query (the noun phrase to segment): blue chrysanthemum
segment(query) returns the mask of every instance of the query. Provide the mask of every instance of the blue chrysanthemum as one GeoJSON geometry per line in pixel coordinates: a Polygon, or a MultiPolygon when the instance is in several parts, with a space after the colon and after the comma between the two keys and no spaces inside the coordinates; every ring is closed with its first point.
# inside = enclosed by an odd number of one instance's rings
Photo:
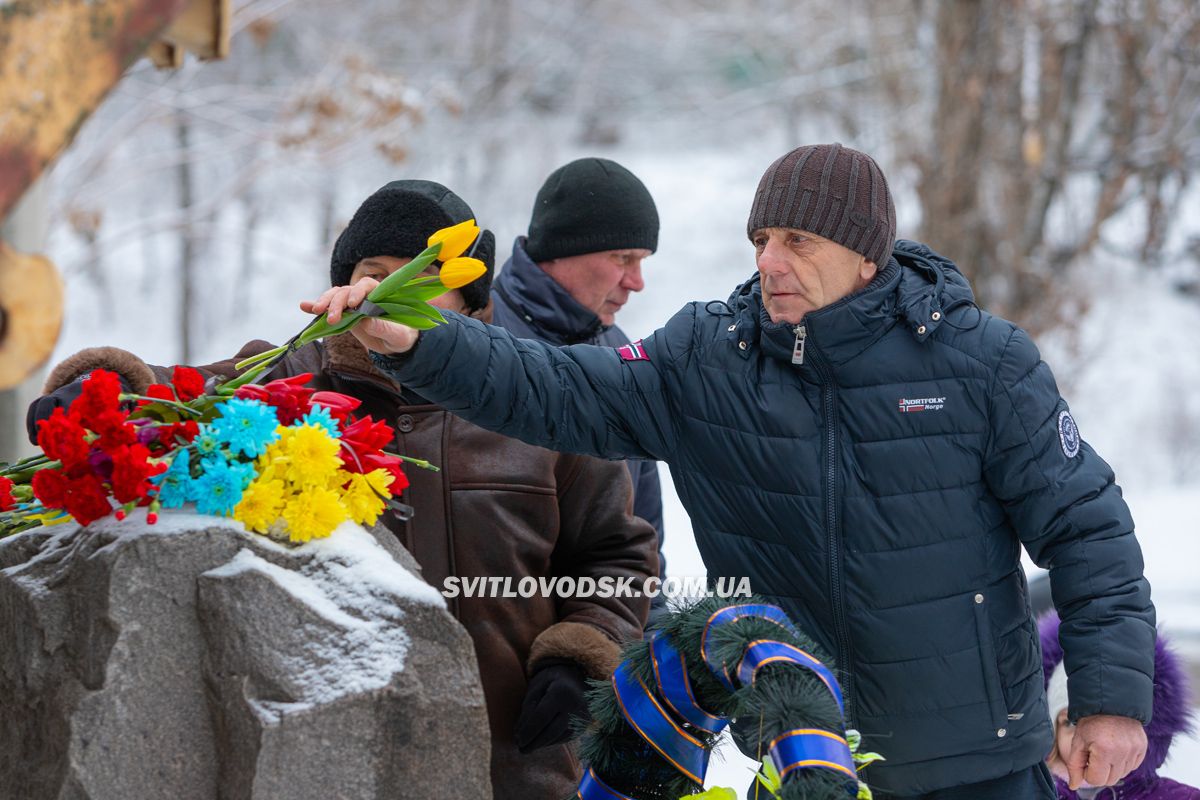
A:
{"type": "Polygon", "coordinates": [[[222,443],[227,445],[232,452],[254,458],[265,452],[267,446],[278,438],[276,430],[278,423],[275,409],[257,400],[233,398],[220,405],[221,416],[209,424],[213,435],[222,443]]]}
{"type": "Polygon", "coordinates": [[[195,480],[195,497],[198,513],[228,516],[241,499],[244,487],[243,482],[244,472],[239,465],[230,464],[227,460],[218,456],[205,458],[201,463],[203,474],[195,480]]]}
{"type": "Polygon", "coordinates": [[[205,423],[199,426],[200,432],[194,439],[192,444],[198,453],[204,456],[208,456],[218,454],[221,448],[221,442],[212,429],[211,424],[205,423]]]}
{"type": "Polygon", "coordinates": [[[332,416],[328,408],[322,406],[314,405],[308,413],[301,419],[294,423],[294,427],[306,424],[325,428],[329,435],[333,438],[340,438],[341,433],[337,422],[332,416]]]}
{"type": "Polygon", "coordinates": [[[239,478],[242,491],[257,477],[258,473],[253,462],[228,461],[229,467],[239,478]]]}
{"type": "Polygon", "coordinates": [[[194,490],[193,479],[190,474],[190,453],[185,449],[180,449],[166,471],[149,479],[159,486],[157,497],[164,508],[179,508],[186,502],[194,498],[194,490]]]}

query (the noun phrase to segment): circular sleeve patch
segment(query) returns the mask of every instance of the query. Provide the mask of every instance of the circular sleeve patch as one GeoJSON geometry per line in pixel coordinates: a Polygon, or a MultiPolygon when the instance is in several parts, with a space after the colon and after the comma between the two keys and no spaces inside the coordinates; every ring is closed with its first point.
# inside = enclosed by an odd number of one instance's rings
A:
{"type": "Polygon", "coordinates": [[[1058,432],[1062,451],[1067,458],[1074,458],[1079,452],[1081,444],[1081,438],[1076,424],[1069,411],[1063,410],[1058,417],[1058,432]]]}

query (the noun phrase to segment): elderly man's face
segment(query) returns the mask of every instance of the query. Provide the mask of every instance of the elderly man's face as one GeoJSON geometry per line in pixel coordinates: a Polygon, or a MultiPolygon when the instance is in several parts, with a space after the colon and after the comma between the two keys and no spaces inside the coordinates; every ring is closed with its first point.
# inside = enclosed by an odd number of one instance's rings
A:
{"type": "Polygon", "coordinates": [[[555,259],[541,264],[542,268],[571,295],[574,300],[597,315],[604,326],[614,325],[616,314],[627,302],[631,293],[641,291],[644,287],[641,271],[641,261],[652,253],[645,249],[624,249],[597,252],[555,259]]]}
{"type": "Polygon", "coordinates": [[[760,273],[765,307],[773,322],[799,323],[807,313],[824,307],[866,286],[878,271],[876,265],[862,256],[835,242],[802,230],[787,228],[765,228],[754,231],[751,238],[755,247],[757,267],[760,273]]]}

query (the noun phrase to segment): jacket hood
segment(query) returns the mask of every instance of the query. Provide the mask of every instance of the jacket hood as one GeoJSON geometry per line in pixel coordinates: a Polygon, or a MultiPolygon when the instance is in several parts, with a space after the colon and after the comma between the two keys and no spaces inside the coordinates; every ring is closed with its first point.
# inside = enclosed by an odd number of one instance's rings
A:
{"type": "MultiPolygon", "coordinates": [[[[1154,776],[1166,759],[1174,736],[1191,733],[1193,712],[1187,676],[1180,660],[1160,631],[1155,644],[1155,655],[1152,718],[1146,729],[1148,744],[1146,757],[1141,764],[1126,781],[1154,776]]],[[[1039,632],[1042,649],[1044,684],[1048,684],[1051,675],[1063,658],[1063,651],[1058,638],[1060,620],[1055,612],[1049,612],[1039,621],[1039,632]]]]}
{"type": "MultiPolygon", "coordinates": [[[[975,297],[968,281],[956,264],[924,244],[909,240],[897,240],[892,256],[903,266],[900,286],[897,292],[897,311],[915,330],[924,324],[929,334],[952,312],[961,307],[975,305],[975,297]],[[934,312],[940,312],[940,320],[933,319],[934,312]]],[[[969,324],[974,321],[968,318],[965,322],[969,324]]]]}

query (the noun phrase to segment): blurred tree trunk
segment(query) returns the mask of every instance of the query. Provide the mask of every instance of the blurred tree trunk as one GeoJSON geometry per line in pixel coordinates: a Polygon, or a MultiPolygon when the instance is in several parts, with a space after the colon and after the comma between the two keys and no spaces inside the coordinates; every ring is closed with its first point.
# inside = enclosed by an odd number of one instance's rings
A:
{"type": "Polygon", "coordinates": [[[191,133],[188,112],[179,108],[175,113],[175,128],[177,144],[181,155],[178,166],[179,206],[180,212],[179,303],[178,310],[180,351],[179,364],[189,364],[193,353],[192,334],[194,314],[193,274],[196,251],[196,240],[191,213],[194,203],[193,163],[189,157],[191,133]]]}
{"type": "Polygon", "coordinates": [[[918,192],[923,208],[921,237],[936,249],[962,261],[970,279],[990,272],[997,258],[989,218],[996,210],[982,208],[980,175],[988,155],[985,124],[990,95],[995,92],[995,69],[1001,30],[993,3],[988,0],[958,0],[939,4],[936,16],[937,74],[936,115],[930,153],[922,159],[918,192]]]}
{"type": "Polygon", "coordinates": [[[1152,266],[1160,262],[1183,188],[1198,165],[1186,146],[1200,96],[1200,77],[1189,49],[1200,35],[1200,14],[1188,4],[1170,1],[1100,7],[1090,0],[1013,0],[999,4],[979,0],[957,0],[938,3],[933,11],[936,34],[936,102],[927,149],[917,156],[923,240],[959,263],[973,283],[980,303],[1036,332],[1058,325],[1077,311],[1087,298],[1066,295],[1064,276],[1104,242],[1106,224],[1132,206],[1143,214],[1144,224],[1128,253],[1152,266]]]}

